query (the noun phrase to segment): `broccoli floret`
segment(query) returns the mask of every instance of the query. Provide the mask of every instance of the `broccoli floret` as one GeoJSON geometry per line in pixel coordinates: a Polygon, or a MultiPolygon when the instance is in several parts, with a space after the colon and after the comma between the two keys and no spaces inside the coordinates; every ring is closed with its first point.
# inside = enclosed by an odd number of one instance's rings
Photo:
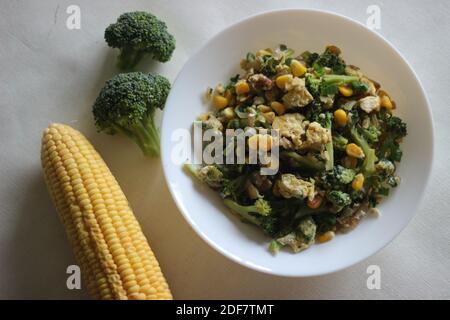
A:
{"type": "Polygon", "coordinates": [[[139,72],[131,72],[117,75],[110,80],[106,82],[95,102],[93,108],[93,113],[98,130],[110,134],[114,134],[120,132],[133,139],[139,146],[145,155],[154,156],[159,156],[159,132],[154,122],[154,115],[157,108],[163,109],[168,94],[170,89],[170,83],[165,77],[158,75],[146,74],[139,72]]]}
{"type": "Polygon", "coordinates": [[[365,176],[369,176],[375,172],[375,162],[377,158],[376,159],[375,151],[374,149],[370,147],[368,143],[363,136],[359,134],[358,130],[355,125],[351,130],[351,135],[353,139],[362,149],[365,155],[364,161],[363,164],[363,171],[365,175],[365,176]]]}
{"type": "Polygon", "coordinates": [[[338,210],[336,211],[341,211],[344,207],[350,205],[352,201],[350,195],[344,192],[334,190],[327,193],[327,198],[338,210]]]}
{"type": "Polygon", "coordinates": [[[200,180],[208,185],[212,188],[218,188],[222,186],[224,179],[223,173],[215,166],[213,165],[209,165],[203,167],[197,171],[197,175],[200,180]]]}
{"type": "Polygon", "coordinates": [[[366,140],[370,143],[374,143],[378,142],[378,139],[381,133],[375,126],[372,125],[367,128],[362,128],[361,130],[362,134],[366,140]]]}
{"type": "Polygon", "coordinates": [[[343,184],[348,184],[352,182],[354,178],[356,173],[355,172],[353,169],[346,168],[342,166],[339,165],[334,168],[335,175],[338,181],[343,184]]]}
{"type": "Polygon", "coordinates": [[[356,95],[365,93],[369,90],[369,86],[365,83],[360,81],[355,81],[351,82],[352,89],[354,94],[356,95]]]}
{"type": "Polygon", "coordinates": [[[347,84],[352,83],[358,80],[358,77],[354,76],[342,75],[331,74],[329,75],[324,75],[319,78],[316,78],[312,75],[306,75],[306,85],[308,90],[314,97],[323,96],[335,95],[338,91],[338,86],[347,84]]]}
{"type": "Polygon", "coordinates": [[[378,173],[379,174],[386,177],[392,175],[395,171],[395,166],[391,161],[384,159],[383,159],[379,161],[375,166],[378,173]]]}
{"type": "Polygon", "coordinates": [[[258,198],[253,205],[246,206],[242,205],[239,204],[234,201],[229,199],[225,199],[224,201],[225,205],[231,209],[233,211],[238,213],[245,218],[251,213],[256,213],[265,216],[269,215],[271,212],[271,207],[269,203],[265,200],[261,198],[258,198]]]}
{"type": "Polygon", "coordinates": [[[331,46],[325,50],[325,52],[318,57],[312,64],[312,66],[316,72],[320,75],[324,74],[324,68],[326,67],[331,69],[334,74],[344,74],[346,65],[344,61],[339,57],[339,49],[336,53],[336,50],[330,50],[331,46]]]}
{"type": "Polygon", "coordinates": [[[399,144],[399,140],[407,135],[407,128],[406,124],[400,118],[393,116],[386,112],[387,113],[382,114],[382,119],[384,122],[386,131],[385,138],[382,143],[379,151],[379,155],[393,161],[399,162],[402,157],[402,152],[399,144]]]}
{"type": "Polygon", "coordinates": [[[275,236],[278,231],[278,218],[271,214],[272,210],[270,205],[265,199],[260,198],[256,200],[254,204],[249,206],[241,205],[234,201],[230,199],[225,199],[224,202],[225,205],[234,212],[240,215],[244,220],[262,228],[264,232],[271,236],[275,236]]]}
{"type": "Polygon", "coordinates": [[[118,67],[123,70],[133,68],[140,60],[144,55],[149,55],[154,59],[163,62],[169,61],[175,48],[175,38],[168,32],[166,24],[150,13],[140,11],[123,13],[117,20],[117,21],[106,28],[104,37],[108,45],[113,48],[119,48],[121,51],[118,60],[118,67]]]}
{"type": "Polygon", "coordinates": [[[335,189],[346,190],[346,185],[352,182],[356,174],[356,173],[353,169],[349,169],[344,167],[340,165],[336,165],[332,171],[327,171],[322,174],[321,179],[323,186],[328,189],[335,189]]]}
{"type": "Polygon", "coordinates": [[[346,147],[346,146],[348,143],[348,139],[339,134],[335,133],[332,138],[333,140],[333,144],[334,148],[341,151],[345,151],[346,147]]]}

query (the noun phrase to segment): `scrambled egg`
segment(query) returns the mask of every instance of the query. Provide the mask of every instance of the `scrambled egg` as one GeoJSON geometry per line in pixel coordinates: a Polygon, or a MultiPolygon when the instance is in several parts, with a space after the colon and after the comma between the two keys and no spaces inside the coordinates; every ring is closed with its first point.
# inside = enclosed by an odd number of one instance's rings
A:
{"type": "Polygon", "coordinates": [[[303,107],[307,105],[314,99],[307,89],[305,83],[305,79],[297,78],[299,77],[295,77],[288,81],[285,85],[285,89],[287,92],[282,98],[286,108],[299,107],[303,107]]]}
{"type": "Polygon", "coordinates": [[[308,147],[312,148],[319,149],[323,146],[321,145],[327,144],[331,139],[331,134],[329,130],[325,128],[324,128],[317,122],[313,122],[311,123],[310,123],[306,131],[306,142],[303,147],[308,147]]]}
{"type": "Polygon", "coordinates": [[[314,198],[315,194],[314,180],[309,181],[298,179],[295,175],[291,174],[282,174],[280,178],[275,185],[276,190],[282,197],[287,198],[307,198],[311,200],[314,198]]]}
{"type": "Polygon", "coordinates": [[[272,124],[273,129],[278,129],[280,137],[280,145],[286,149],[295,149],[300,147],[303,142],[302,137],[305,131],[302,123],[305,118],[304,116],[298,113],[292,113],[276,117],[275,118],[272,124]]]}
{"type": "Polygon", "coordinates": [[[306,249],[311,246],[315,242],[315,238],[317,227],[312,218],[308,216],[308,218],[302,220],[299,225],[296,232],[290,233],[282,237],[277,239],[277,243],[278,242],[283,245],[288,245],[292,248],[294,252],[299,252],[306,249]]]}
{"type": "Polygon", "coordinates": [[[377,110],[380,106],[380,98],[377,96],[368,96],[359,100],[359,105],[362,110],[363,110],[367,113],[369,113],[375,110],[377,110]]]}

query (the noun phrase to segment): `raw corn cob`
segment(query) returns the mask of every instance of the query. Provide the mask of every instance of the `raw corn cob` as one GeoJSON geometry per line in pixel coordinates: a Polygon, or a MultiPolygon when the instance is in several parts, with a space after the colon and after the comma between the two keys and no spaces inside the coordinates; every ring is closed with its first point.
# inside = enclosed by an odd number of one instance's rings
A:
{"type": "Polygon", "coordinates": [[[81,133],[66,125],[60,124],[52,124],[44,131],[42,140],[41,159],[47,186],[62,221],[80,267],[85,285],[92,296],[97,299],[172,299],[171,293],[157,261],[119,185],[105,163],[89,142],[81,133]]]}

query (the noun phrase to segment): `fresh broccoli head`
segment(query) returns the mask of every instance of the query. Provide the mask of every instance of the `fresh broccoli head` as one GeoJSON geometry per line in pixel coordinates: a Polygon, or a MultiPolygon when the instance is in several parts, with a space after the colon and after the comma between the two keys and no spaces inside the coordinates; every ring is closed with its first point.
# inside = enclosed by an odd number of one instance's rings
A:
{"type": "Polygon", "coordinates": [[[166,24],[150,13],[140,11],[123,13],[117,20],[117,21],[106,28],[104,37],[107,43],[110,47],[121,49],[117,66],[121,69],[131,69],[140,61],[143,56],[149,55],[154,59],[163,62],[169,61],[175,48],[175,38],[168,32],[166,24]]]}
{"type": "Polygon", "coordinates": [[[218,188],[222,186],[224,179],[223,174],[219,169],[219,168],[213,165],[207,165],[198,170],[197,175],[199,179],[208,185],[212,188],[218,188]]]}
{"type": "Polygon", "coordinates": [[[327,195],[327,199],[338,209],[338,211],[342,210],[343,207],[350,205],[352,201],[350,196],[346,193],[341,191],[332,190],[334,191],[330,191],[327,195]]]}
{"type": "Polygon", "coordinates": [[[119,132],[123,133],[134,140],[142,150],[145,155],[155,156],[159,155],[159,132],[154,122],[154,115],[157,108],[163,109],[168,94],[170,89],[170,83],[165,77],[158,75],[146,74],[139,72],[118,74],[106,83],[96,100],[93,107],[93,112],[97,128],[109,134],[114,134],[119,132]]]}

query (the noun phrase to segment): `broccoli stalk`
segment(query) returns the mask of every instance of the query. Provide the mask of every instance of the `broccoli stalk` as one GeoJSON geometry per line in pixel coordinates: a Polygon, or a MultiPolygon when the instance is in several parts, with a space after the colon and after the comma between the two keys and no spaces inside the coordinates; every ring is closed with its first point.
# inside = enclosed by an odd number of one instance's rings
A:
{"type": "Polygon", "coordinates": [[[140,72],[131,72],[133,73],[118,74],[106,83],[96,100],[93,107],[93,112],[96,125],[99,131],[103,131],[109,134],[122,133],[134,140],[146,156],[158,156],[160,143],[159,140],[159,132],[154,122],[154,116],[156,108],[163,109],[168,94],[170,89],[170,84],[168,80],[162,76],[149,74],[145,74],[140,72]]]}
{"type": "Polygon", "coordinates": [[[333,95],[338,92],[338,86],[351,83],[358,81],[358,77],[356,76],[330,74],[328,75],[324,75],[319,78],[315,78],[311,75],[306,76],[306,82],[308,89],[310,93],[317,97],[318,96],[324,96],[333,95]]]}
{"type": "Polygon", "coordinates": [[[166,24],[148,12],[135,11],[122,14],[117,21],[106,28],[104,37],[107,43],[110,47],[117,48],[121,50],[118,60],[118,67],[123,70],[132,69],[141,59],[145,55],[151,55],[153,59],[163,62],[169,61],[175,48],[175,39],[167,30],[166,24]]]}
{"type": "Polygon", "coordinates": [[[351,135],[354,141],[362,148],[365,155],[364,161],[363,164],[363,171],[366,176],[370,176],[371,175],[375,172],[375,163],[376,159],[375,150],[369,146],[368,142],[364,139],[364,137],[360,135],[357,128],[353,127],[351,130],[351,135]]]}
{"type": "Polygon", "coordinates": [[[280,154],[281,158],[287,159],[289,160],[292,167],[302,169],[316,171],[323,171],[325,168],[323,162],[318,160],[315,158],[311,156],[303,156],[293,151],[285,151],[280,154]]]}
{"type": "MultiPolygon", "coordinates": [[[[332,170],[333,170],[334,166],[334,156],[333,141],[331,138],[330,140],[325,146],[326,152],[327,150],[328,156],[325,164],[325,168],[327,171],[332,170]]],[[[332,137],[332,114],[328,112],[325,116],[324,127],[329,130],[330,133],[330,137],[332,137]]]]}

